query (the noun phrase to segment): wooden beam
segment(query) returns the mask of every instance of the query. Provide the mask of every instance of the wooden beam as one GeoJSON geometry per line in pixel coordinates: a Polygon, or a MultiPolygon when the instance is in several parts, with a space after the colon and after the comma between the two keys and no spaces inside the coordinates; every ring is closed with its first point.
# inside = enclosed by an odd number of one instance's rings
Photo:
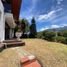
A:
{"type": "Polygon", "coordinates": [[[23,0],[12,0],[12,12],[15,19],[16,20],[20,19],[19,18],[19,14],[20,12],[21,2],[23,0]]]}

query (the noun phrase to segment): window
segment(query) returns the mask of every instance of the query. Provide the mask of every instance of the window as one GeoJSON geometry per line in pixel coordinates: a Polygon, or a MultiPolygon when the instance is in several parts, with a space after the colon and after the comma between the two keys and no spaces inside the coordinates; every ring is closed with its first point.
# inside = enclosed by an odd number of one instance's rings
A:
{"type": "Polygon", "coordinates": [[[8,12],[11,13],[11,4],[8,2],[11,2],[11,0],[2,0],[4,8],[4,12],[8,12]]]}
{"type": "Polygon", "coordinates": [[[2,0],[3,3],[6,3],[10,4],[11,2],[11,0],[2,0]]]}

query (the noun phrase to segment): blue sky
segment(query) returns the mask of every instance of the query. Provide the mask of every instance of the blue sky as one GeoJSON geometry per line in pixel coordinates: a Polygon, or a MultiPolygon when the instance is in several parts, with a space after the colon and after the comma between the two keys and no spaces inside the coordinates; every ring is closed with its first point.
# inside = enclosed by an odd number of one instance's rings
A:
{"type": "Polygon", "coordinates": [[[37,31],[41,31],[51,28],[57,28],[65,26],[67,26],[67,0],[22,0],[21,8],[20,13],[20,18],[26,18],[29,22],[30,24],[31,22],[32,17],[35,17],[36,21],[37,31]]]}

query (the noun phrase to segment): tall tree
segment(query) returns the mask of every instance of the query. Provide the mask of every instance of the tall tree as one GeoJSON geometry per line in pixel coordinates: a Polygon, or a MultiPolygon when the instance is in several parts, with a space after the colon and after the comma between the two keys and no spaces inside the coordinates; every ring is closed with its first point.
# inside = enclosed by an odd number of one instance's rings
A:
{"type": "Polygon", "coordinates": [[[34,16],[31,21],[30,32],[30,37],[35,38],[37,34],[36,27],[36,22],[34,16]]]}

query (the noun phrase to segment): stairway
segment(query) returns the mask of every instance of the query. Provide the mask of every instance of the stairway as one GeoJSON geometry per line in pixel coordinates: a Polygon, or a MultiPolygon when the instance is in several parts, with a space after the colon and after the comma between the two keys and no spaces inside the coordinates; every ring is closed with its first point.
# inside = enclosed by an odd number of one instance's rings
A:
{"type": "Polygon", "coordinates": [[[0,53],[4,48],[4,44],[1,44],[0,42],[0,53]]]}
{"type": "Polygon", "coordinates": [[[7,40],[3,41],[3,42],[5,46],[5,48],[10,47],[22,46],[25,45],[25,42],[23,42],[20,40],[15,39],[13,40],[7,40]]]}

